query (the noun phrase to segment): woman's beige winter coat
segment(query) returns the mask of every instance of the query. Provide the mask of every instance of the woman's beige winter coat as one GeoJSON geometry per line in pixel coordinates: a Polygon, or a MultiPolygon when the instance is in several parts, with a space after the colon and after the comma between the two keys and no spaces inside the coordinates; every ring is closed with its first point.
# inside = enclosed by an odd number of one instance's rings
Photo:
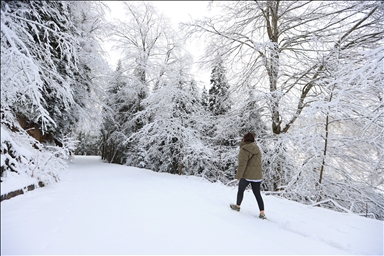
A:
{"type": "Polygon", "coordinates": [[[260,180],[262,179],[262,172],[261,153],[256,143],[252,142],[241,142],[240,146],[240,150],[238,158],[238,171],[237,169],[236,179],[239,179],[260,180]]]}

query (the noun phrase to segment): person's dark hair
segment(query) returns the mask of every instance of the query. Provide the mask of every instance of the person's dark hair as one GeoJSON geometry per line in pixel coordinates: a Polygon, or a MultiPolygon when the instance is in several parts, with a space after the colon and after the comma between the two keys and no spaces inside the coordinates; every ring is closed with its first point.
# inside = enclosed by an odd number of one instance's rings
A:
{"type": "Polygon", "coordinates": [[[254,136],[254,134],[252,133],[248,133],[244,135],[243,140],[245,142],[253,142],[255,141],[254,136]]]}

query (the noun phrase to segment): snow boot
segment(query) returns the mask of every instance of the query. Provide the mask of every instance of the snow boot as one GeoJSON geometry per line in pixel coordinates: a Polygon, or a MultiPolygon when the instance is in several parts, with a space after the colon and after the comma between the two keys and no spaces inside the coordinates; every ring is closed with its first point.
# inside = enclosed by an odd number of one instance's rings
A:
{"type": "Polygon", "coordinates": [[[230,204],[230,208],[233,210],[238,211],[240,211],[240,207],[238,207],[238,206],[234,204],[230,204]]]}

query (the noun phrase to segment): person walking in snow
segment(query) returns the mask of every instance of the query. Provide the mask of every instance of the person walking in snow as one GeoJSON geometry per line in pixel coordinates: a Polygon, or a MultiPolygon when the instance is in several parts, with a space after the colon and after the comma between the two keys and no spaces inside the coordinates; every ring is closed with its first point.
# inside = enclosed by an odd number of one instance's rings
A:
{"type": "Polygon", "coordinates": [[[254,133],[248,133],[244,135],[244,136],[240,145],[240,150],[238,158],[238,169],[236,175],[236,179],[239,180],[237,198],[236,204],[230,204],[230,208],[237,211],[240,211],[240,206],[242,202],[245,189],[250,183],[257,202],[260,211],[259,218],[266,219],[264,211],[264,203],[260,191],[260,187],[262,180],[262,171],[261,152],[259,148],[255,142],[254,133]]]}

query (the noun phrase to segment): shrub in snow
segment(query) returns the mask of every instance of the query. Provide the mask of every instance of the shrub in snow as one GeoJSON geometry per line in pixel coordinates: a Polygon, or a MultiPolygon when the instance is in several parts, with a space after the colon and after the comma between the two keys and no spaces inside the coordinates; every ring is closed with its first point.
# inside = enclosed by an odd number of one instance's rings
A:
{"type": "Polygon", "coordinates": [[[51,184],[59,181],[60,174],[67,166],[67,160],[69,157],[69,152],[73,149],[73,145],[67,143],[67,140],[63,140],[63,147],[43,145],[34,139],[21,129],[19,132],[11,132],[6,126],[2,124],[1,129],[1,175],[2,189],[1,193],[4,194],[32,185],[39,186],[51,184]]]}

